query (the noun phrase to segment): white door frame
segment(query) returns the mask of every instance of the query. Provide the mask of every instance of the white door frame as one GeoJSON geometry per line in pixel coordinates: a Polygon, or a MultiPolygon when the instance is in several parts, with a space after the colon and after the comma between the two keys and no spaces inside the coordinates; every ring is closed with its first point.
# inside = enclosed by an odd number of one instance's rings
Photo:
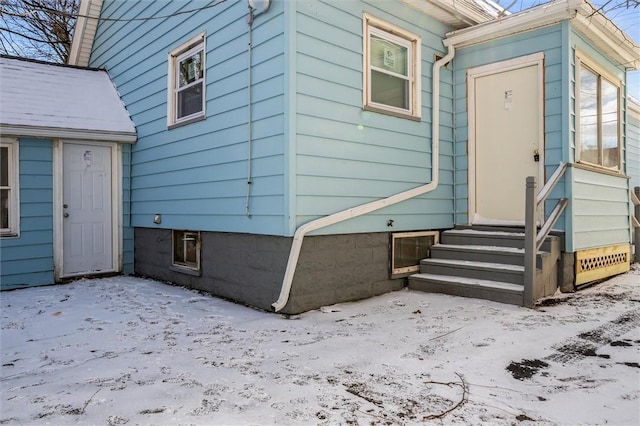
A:
{"type": "MultiPolygon", "coordinates": [[[[476,78],[527,67],[534,65],[538,66],[538,85],[540,89],[538,111],[538,140],[539,152],[538,189],[544,184],[544,156],[545,152],[544,145],[544,52],[539,52],[534,54],[472,68],[467,71],[468,151],[468,224],[472,224],[474,220],[476,201],[476,109],[475,82],[476,78]]],[[[524,198],[526,184],[523,180],[522,185],[524,198]]],[[[541,210],[540,215],[545,214],[541,210]]]]}
{"type": "Polygon", "coordinates": [[[63,166],[63,145],[66,143],[82,145],[110,147],[111,151],[111,185],[112,247],[112,260],[111,271],[99,271],[103,272],[118,272],[122,270],[122,242],[123,238],[122,219],[123,208],[122,203],[122,145],[116,142],[106,142],[83,140],[61,140],[55,139],[53,143],[53,237],[54,277],[56,281],[65,278],[74,276],[74,274],[67,274],[63,269],[64,252],[63,247],[63,166]]]}

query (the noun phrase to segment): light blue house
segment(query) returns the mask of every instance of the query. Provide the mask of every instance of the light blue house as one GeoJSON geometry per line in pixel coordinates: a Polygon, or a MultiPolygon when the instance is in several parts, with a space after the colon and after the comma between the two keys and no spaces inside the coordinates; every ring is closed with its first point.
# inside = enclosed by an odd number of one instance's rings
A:
{"type": "Polygon", "coordinates": [[[135,273],[184,285],[261,308],[294,313],[406,287],[529,305],[539,297],[629,269],[631,235],[630,198],[626,71],[640,66],[639,47],[585,1],[561,0],[510,16],[488,0],[232,1],[187,1],[153,2],[82,0],[70,63],[107,69],[137,129],[137,142],[123,150],[123,164],[130,174],[121,203],[130,205],[135,273]],[[530,223],[544,223],[558,200],[566,208],[527,269],[522,228],[526,219],[525,182],[528,175],[537,178],[538,189],[546,182],[558,182],[530,223]],[[527,271],[533,271],[534,292],[527,285],[527,271]]]}
{"type": "Polygon", "coordinates": [[[128,225],[128,155],[124,155],[136,138],[135,129],[106,71],[50,64],[9,57],[0,57],[0,283],[3,290],[39,285],[45,285],[89,274],[133,272],[133,231],[128,225]]]}

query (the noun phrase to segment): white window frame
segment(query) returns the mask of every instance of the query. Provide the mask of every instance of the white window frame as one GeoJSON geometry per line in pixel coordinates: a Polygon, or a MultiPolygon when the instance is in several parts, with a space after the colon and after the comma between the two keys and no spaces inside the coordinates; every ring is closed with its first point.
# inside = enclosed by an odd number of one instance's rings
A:
{"type": "Polygon", "coordinates": [[[19,144],[17,139],[2,137],[0,140],[0,147],[8,149],[8,186],[1,186],[0,189],[9,189],[8,204],[8,211],[9,219],[7,228],[0,228],[0,237],[19,237],[20,227],[20,208],[19,185],[19,144]]]}
{"type": "Polygon", "coordinates": [[[376,18],[368,14],[363,14],[363,101],[364,109],[416,120],[421,120],[421,40],[419,36],[376,18]],[[405,79],[409,81],[409,108],[405,109],[372,101],[372,68],[370,59],[372,34],[392,43],[406,47],[408,51],[407,65],[408,77],[394,74],[382,69],[374,68],[374,70],[405,79]]]}
{"type": "Polygon", "coordinates": [[[420,261],[423,259],[419,259],[417,264],[408,266],[400,267],[395,264],[396,252],[396,241],[406,238],[427,237],[433,237],[433,242],[432,246],[439,243],[439,231],[412,231],[410,232],[391,233],[391,238],[390,247],[391,251],[390,256],[390,275],[391,279],[401,278],[412,274],[420,270],[420,261]]]}
{"type": "Polygon", "coordinates": [[[576,50],[575,85],[576,137],[577,141],[576,158],[577,162],[600,169],[621,173],[622,167],[622,108],[621,81],[596,63],[583,53],[576,50]],[[598,105],[597,142],[599,155],[597,163],[590,162],[582,158],[581,112],[580,103],[581,81],[581,72],[583,68],[595,75],[598,79],[598,90],[597,99],[598,105]],[[617,150],[618,152],[617,165],[612,167],[603,165],[603,147],[601,98],[601,83],[603,79],[617,88],[617,150]]]}
{"type": "Polygon", "coordinates": [[[199,272],[201,269],[201,236],[199,231],[179,230],[172,230],[172,265],[175,270],[185,272],[190,271],[199,272]],[[196,259],[196,263],[189,262],[185,259],[176,259],[175,247],[176,245],[176,238],[178,238],[182,235],[183,252],[186,256],[188,241],[195,241],[196,259]]]}
{"type": "Polygon", "coordinates": [[[171,128],[204,119],[206,115],[206,52],[205,33],[201,33],[168,53],[168,79],[167,102],[168,106],[167,117],[167,126],[171,128]],[[180,92],[200,83],[202,84],[202,110],[192,114],[182,117],[178,117],[178,96],[180,92]],[[196,80],[183,88],[179,88],[179,64],[184,59],[194,55],[202,50],[202,61],[203,73],[202,78],[196,80]]]}

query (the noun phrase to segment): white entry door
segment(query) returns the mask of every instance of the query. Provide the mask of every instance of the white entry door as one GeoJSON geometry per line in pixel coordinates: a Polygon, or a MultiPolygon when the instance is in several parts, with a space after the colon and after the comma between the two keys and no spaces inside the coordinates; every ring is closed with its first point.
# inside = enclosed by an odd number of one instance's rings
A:
{"type": "Polygon", "coordinates": [[[62,271],[64,276],[69,276],[113,271],[113,236],[112,175],[112,150],[110,146],[91,145],[64,143],[63,148],[62,222],[63,250],[62,271]]]}
{"type": "Polygon", "coordinates": [[[470,132],[474,133],[470,141],[470,219],[473,224],[508,224],[515,225],[524,223],[526,176],[536,176],[540,185],[543,181],[544,147],[541,139],[542,133],[542,57],[537,55],[527,61],[519,60],[493,65],[470,73],[470,86],[473,90],[473,118],[470,122],[470,132]]]}

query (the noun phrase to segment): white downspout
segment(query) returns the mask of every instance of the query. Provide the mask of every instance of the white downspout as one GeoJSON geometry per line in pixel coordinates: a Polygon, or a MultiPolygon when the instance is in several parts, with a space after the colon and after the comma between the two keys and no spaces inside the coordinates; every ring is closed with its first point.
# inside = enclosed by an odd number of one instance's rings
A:
{"type": "Polygon", "coordinates": [[[279,297],[272,305],[274,311],[278,312],[283,309],[288,302],[292,284],[303,241],[306,234],[313,231],[384,208],[432,191],[437,188],[439,181],[439,142],[440,76],[440,69],[453,58],[455,51],[454,46],[448,46],[448,53],[433,64],[432,90],[433,94],[432,107],[432,178],[430,183],[391,196],[383,199],[374,201],[317,219],[302,225],[295,232],[279,297]]]}

